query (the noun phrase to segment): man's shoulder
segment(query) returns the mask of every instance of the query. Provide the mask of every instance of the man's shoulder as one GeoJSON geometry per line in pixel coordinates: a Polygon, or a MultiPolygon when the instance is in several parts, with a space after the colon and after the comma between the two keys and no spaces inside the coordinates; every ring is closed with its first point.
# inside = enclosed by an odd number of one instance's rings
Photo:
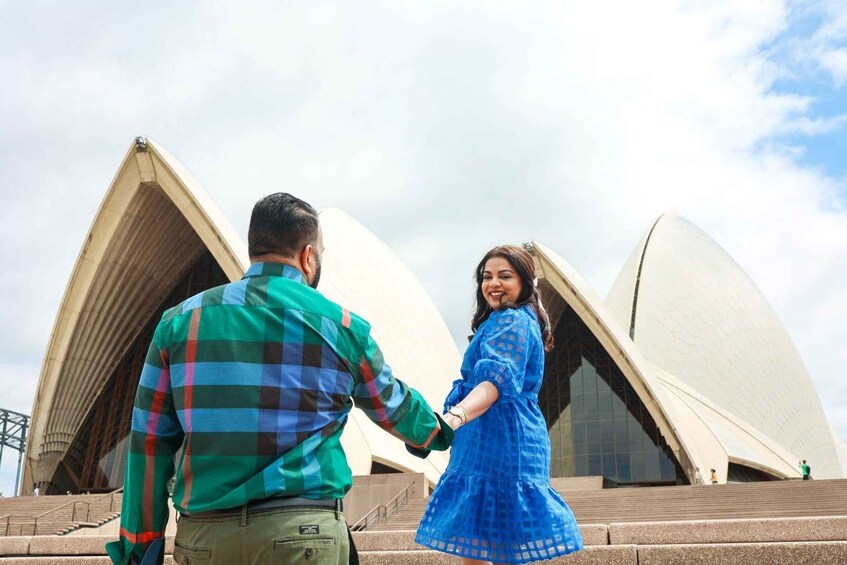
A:
{"type": "Polygon", "coordinates": [[[370,333],[371,326],[364,318],[340,304],[332,300],[319,291],[314,289],[308,288],[314,294],[316,299],[315,304],[321,314],[345,330],[361,336],[365,336],[370,333]]]}
{"type": "Polygon", "coordinates": [[[190,315],[195,310],[221,306],[299,310],[305,314],[320,316],[328,322],[359,336],[368,336],[372,327],[365,319],[327,297],[321,292],[301,283],[280,277],[273,277],[269,282],[262,281],[258,284],[245,279],[218,286],[198,293],[165,311],[162,317],[161,323],[167,325],[178,321],[190,315]]]}
{"type": "Polygon", "coordinates": [[[227,290],[237,286],[244,281],[237,281],[217,286],[200,292],[165,310],[162,316],[162,322],[166,323],[172,321],[203,307],[212,306],[224,303],[227,294],[227,290]]]}
{"type": "Polygon", "coordinates": [[[371,326],[365,319],[325,295],[319,290],[306,285],[285,279],[276,279],[268,292],[268,307],[273,308],[277,307],[302,311],[303,313],[320,316],[328,322],[355,334],[362,336],[367,335],[370,331],[371,326]]]}

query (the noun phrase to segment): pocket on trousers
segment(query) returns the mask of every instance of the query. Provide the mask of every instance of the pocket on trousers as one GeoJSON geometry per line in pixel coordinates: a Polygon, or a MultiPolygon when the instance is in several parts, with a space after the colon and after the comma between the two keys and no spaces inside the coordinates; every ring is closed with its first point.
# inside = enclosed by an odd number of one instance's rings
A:
{"type": "Polygon", "coordinates": [[[184,545],[179,542],[175,541],[173,556],[175,561],[180,565],[190,565],[194,563],[202,563],[210,560],[212,552],[210,548],[203,548],[189,547],[184,545]]]}
{"type": "Polygon", "coordinates": [[[274,552],[281,557],[296,562],[314,560],[319,560],[336,555],[339,550],[334,537],[319,536],[305,538],[301,537],[293,538],[283,538],[274,540],[274,552]]]}

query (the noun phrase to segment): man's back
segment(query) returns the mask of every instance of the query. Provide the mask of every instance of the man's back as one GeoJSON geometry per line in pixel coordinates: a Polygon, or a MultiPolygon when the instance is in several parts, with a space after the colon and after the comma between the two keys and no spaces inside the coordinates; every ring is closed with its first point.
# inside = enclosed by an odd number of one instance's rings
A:
{"type": "Polygon", "coordinates": [[[421,396],[393,377],[370,333],[370,325],[308,286],[298,270],[280,263],[256,263],[240,281],[207,290],[168,310],[157,327],[141,376],[134,410],[124,502],[124,533],[128,541],[154,539],[167,520],[166,485],[174,470],[173,456],[181,446],[172,501],[180,513],[193,514],[237,507],[251,501],[278,496],[341,500],[353,481],[340,440],[353,400],[374,422],[412,446],[446,449],[453,433],[445,440],[440,423],[421,396]],[[145,501],[153,501],[152,509],[140,510],[145,501]]]}
{"type": "Polygon", "coordinates": [[[274,494],[301,495],[311,498],[342,498],[352,481],[339,445],[342,426],[352,405],[355,377],[349,363],[363,348],[368,329],[367,325],[301,282],[302,276],[295,268],[277,264],[260,264],[250,270],[243,280],[205,291],[166,313],[158,342],[168,362],[174,410],[185,438],[174,491],[174,504],[188,513],[236,506],[249,500],[274,494]],[[306,480],[302,469],[324,468],[319,482],[306,480]]]}
{"type": "Polygon", "coordinates": [[[274,193],[255,203],[247,241],[252,265],[241,281],[204,291],[166,312],[158,324],[142,370],[133,412],[121,520],[121,540],[106,545],[113,564],[138,561],[150,550],[154,561],[161,560],[161,541],[168,518],[168,483],[174,474],[174,455],[181,449],[173,492],[174,505],[184,517],[178,522],[174,553],[176,560],[200,555],[223,562],[263,563],[297,556],[337,565],[354,556],[339,502],[353,482],[339,438],[354,401],[372,421],[414,448],[446,450],[453,438],[452,429],[437,416],[419,394],[394,378],[365,322],[322,296],[316,289],[320,279],[323,244],[317,212],[311,205],[287,193],[274,193]]]}

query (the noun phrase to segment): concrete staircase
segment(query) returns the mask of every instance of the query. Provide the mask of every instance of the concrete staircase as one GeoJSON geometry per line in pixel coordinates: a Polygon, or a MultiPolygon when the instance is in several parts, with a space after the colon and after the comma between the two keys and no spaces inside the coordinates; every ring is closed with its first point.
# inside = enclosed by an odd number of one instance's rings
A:
{"type": "MultiPolygon", "coordinates": [[[[587,548],[573,555],[548,561],[552,564],[593,565],[674,565],[690,563],[763,565],[788,564],[842,565],[847,562],[847,516],[806,518],[775,518],[748,520],[693,521],[622,523],[580,526],[587,548]]],[[[107,536],[35,536],[0,538],[0,562],[4,565],[51,565],[55,564],[106,565],[110,563],[103,545],[114,538],[107,536]]],[[[354,536],[363,565],[457,565],[459,560],[448,555],[427,550],[414,544],[414,531],[354,532],[354,536]]],[[[172,564],[173,538],[168,537],[165,564],[172,564]]]]}
{"type": "MultiPolygon", "coordinates": [[[[580,523],[610,523],[691,520],[709,520],[755,518],[830,516],[847,515],[847,480],[788,481],[700,486],[683,486],[606,489],[602,490],[561,492],[580,523]]],[[[427,499],[413,500],[393,514],[387,522],[373,526],[370,530],[400,530],[415,529],[422,518],[427,499]]]]}
{"type": "Polygon", "coordinates": [[[62,495],[33,497],[29,496],[0,498],[0,536],[14,536],[66,534],[82,527],[96,527],[119,516],[122,493],[116,493],[89,495],[62,495]]]}
{"type": "MultiPolygon", "coordinates": [[[[563,493],[576,513],[587,548],[573,555],[548,561],[553,564],[610,565],[730,564],[759,565],[788,564],[847,565],[847,480],[829,481],[791,481],[734,485],[572,491],[563,493]]],[[[364,565],[457,565],[460,560],[448,555],[428,550],[414,543],[414,530],[423,511],[426,500],[411,501],[375,529],[353,533],[364,565]]],[[[0,565],[39,565],[54,564],[107,565],[104,545],[113,536],[0,536],[0,565]]],[[[166,563],[172,563],[173,538],[168,538],[166,563]]]]}

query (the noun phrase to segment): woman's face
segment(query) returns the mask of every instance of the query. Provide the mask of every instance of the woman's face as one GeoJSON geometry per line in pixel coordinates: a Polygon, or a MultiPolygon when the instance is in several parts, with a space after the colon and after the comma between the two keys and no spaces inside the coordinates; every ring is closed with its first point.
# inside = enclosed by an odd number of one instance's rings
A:
{"type": "Polygon", "coordinates": [[[517,302],[522,289],[521,281],[514,268],[504,257],[491,257],[485,264],[482,278],[481,291],[486,302],[495,310],[501,309],[504,304],[517,302]]]}

